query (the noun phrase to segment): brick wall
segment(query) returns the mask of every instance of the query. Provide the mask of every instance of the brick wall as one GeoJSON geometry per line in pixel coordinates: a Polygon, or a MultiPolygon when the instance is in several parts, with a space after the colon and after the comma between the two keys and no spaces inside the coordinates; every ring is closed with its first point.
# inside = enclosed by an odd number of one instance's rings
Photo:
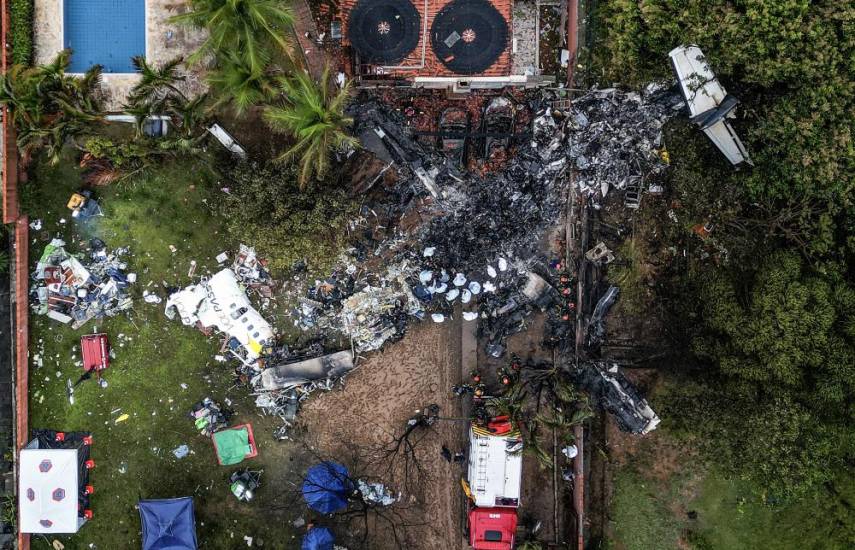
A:
{"type": "MultiPolygon", "coordinates": [[[[16,450],[20,450],[27,440],[29,428],[28,423],[28,281],[29,259],[28,255],[29,237],[28,218],[20,216],[18,200],[18,152],[15,140],[15,132],[6,108],[1,108],[0,115],[2,122],[0,126],[0,169],[3,216],[3,223],[8,224],[14,223],[14,270],[13,274],[14,300],[10,305],[14,307],[15,312],[12,333],[15,339],[14,352],[15,358],[14,383],[9,385],[8,390],[14,389],[13,395],[8,396],[15,406],[14,412],[15,420],[14,425],[16,450]]],[[[7,0],[0,0],[0,46],[2,50],[0,57],[0,70],[4,73],[8,70],[10,50],[14,46],[9,43],[8,35],[9,23],[9,5],[7,0]]],[[[18,550],[30,550],[30,535],[18,533],[18,550]]],[[[0,388],[7,388],[4,383],[0,388]]]]}

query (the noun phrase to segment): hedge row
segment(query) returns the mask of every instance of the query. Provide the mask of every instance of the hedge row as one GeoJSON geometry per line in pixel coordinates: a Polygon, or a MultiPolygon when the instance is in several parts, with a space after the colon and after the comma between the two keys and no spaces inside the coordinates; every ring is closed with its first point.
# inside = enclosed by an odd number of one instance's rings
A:
{"type": "Polygon", "coordinates": [[[10,7],[10,35],[8,38],[12,48],[12,63],[28,65],[32,62],[33,50],[33,0],[11,0],[10,7]]]}

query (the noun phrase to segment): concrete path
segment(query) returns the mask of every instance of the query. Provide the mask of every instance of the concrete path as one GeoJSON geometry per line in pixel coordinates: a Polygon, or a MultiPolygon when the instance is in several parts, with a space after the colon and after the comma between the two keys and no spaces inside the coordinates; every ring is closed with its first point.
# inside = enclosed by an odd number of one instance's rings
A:
{"type": "MultiPolygon", "coordinates": [[[[300,56],[310,74],[317,79],[322,75],[325,65],[329,60],[324,50],[317,42],[319,33],[314,21],[311,10],[306,0],[293,0],[291,5],[294,19],[295,48],[301,52],[300,56]]],[[[332,72],[337,68],[330,63],[332,72]]]]}

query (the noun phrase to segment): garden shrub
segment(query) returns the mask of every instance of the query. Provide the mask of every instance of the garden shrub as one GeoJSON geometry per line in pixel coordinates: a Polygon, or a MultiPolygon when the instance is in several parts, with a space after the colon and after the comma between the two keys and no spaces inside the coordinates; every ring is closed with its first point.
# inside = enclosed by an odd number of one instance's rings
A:
{"type": "Polygon", "coordinates": [[[33,0],[11,0],[10,9],[10,31],[9,40],[12,46],[12,63],[24,65],[28,65],[32,62],[33,52],[33,11],[34,9],[33,0]]]}
{"type": "Polygon", "coordinates": [[[232,237],[255,247],[269,262],[270,270],[282,272],[303,261],[311,272],[323,274],[332,266],[346,242],[346,225],[355,212],[356,206],[342,190],[323,183],[311,186],[302,192],[298,187],[296,170],[292,167],[259,166],[252,164],[242,164],[226,173],[223,184],[227,191],[219,195],[217,208],[225,220],[225,226],[232,237]]]}

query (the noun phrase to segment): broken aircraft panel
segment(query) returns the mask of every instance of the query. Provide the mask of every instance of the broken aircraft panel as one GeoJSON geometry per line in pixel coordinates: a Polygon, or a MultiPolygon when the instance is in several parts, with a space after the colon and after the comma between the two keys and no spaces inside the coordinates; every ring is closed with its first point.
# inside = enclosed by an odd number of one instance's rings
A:
{"type": "Polygon", "coordinates": [[[614,416],[621,430],[627,432],[638,434],[645,434],[655,429],[660,422],[660,418],[656,414],[634,385],[621,373],[617,364],[611,363],[592,362],[581,365],[573,374],[574,380],[582,389],[589,393],[594,403],[614,416]]]}
{"type": "Polygon", "coordinates": [[[727,119],[735,118],[735,111],[738,101],[727,93],[712,71],[702,51],[696,45],[678,47],[669,52],[669,56],[691,116],[691,120],[706,134],[734,166],[742,163],[753,164],[743,144],[727,119]]]}
{"type": "Polygon", "coordinates": [[[593,348],[599,345],[604,339],[606,330],[604,320],[605,316],[619,296],[619,287],[615,286],[610,286],[602,297],[598,301],[595,307],[588,324],[587,344],[589,348],[593,348]]]}
{"type": "Polygon", "coordinates": [[[191,285],[170,295],[165,306],[166,317],[172,319],[177,312],[183,324],[187,326],[200,326],[206,329],[213,327],[237,340],[245,351],[247,359],[251,361],[261,356],[263,348],[273,342],[274,334],[271,326],[251,304],[245,292],[240,286],[234,272],[230,269],[223,269],[208,279],[204,279],[198,284],[191,285]]]}
{"type": "Polygon", "coordinates": [[[351,351],[341,351],[335,353],[301,361],[277,366],[270,366],[261,372],[259,390],[270,391],[287,389],[318,380],[327,380],[340,378],[355,368],[351,351]]]}

